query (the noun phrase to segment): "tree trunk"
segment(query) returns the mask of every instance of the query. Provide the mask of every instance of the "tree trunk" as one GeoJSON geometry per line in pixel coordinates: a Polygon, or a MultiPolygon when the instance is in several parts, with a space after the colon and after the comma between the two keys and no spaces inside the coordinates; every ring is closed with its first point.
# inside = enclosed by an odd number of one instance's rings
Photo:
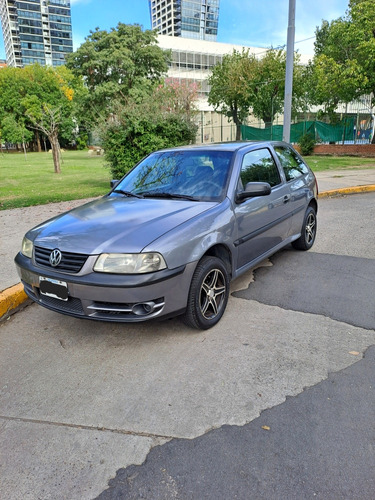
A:
{"type": "Polygon", "coordinates": [[[55,173],[61,173],[60,162],[60,147],[57,133],[54,134],[50,136],[49,137],[49,138],[51,145],[55,173]]]}
{"type": "Polygon", "coordinates": [[[25,162],[27,158],[26,150],[26,146],[24,140],[22,144],[25,158],[25,162]]]}
{"type": "Polygon", "coordinates": [[[238,110],[236,105],[232,106],[231,107],[231,113],[234,124],[235,122],[236,130],[236,141],[240,141],[241,139],[241,122],[239,119],[238,114],[238,110]]]}
{"type": "Polygon", "coordinates": [[[272,118],[269,116],[265,117],[263,117],[263,121],[266,129],[268,129],[272,127],[273,125],[272,118]]]}
{"type": "Polygon", "coordinates": [[[236,126],[236,141],[240,141],[241,139],[241,123],[238,117],[236,110],[233,114],[233,120],[236,126]]]}
{"type": "Polygon", "coordinates": [[[38,130],[36,130],[36,136],[37,150],[38,152],[42,152],[40,137],[40,134],[38,130]]]}
{"type": "Polygon", "coordinates": [[[240,141],[241,139],[241,125],[240,123],[236,123],[236,141],[240,141]]]}

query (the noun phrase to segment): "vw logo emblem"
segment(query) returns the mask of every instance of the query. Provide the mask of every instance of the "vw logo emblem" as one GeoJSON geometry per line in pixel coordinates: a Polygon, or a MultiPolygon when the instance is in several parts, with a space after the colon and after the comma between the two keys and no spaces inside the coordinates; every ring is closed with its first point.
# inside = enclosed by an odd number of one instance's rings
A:
{"type": "Polygon", "coordinates": [[[52,267],[55,267],[59,265],[62,259],[62,255],[60,251],[61,250],[56,249],[52,251],[49,257],[49,261],[52,267]]]}

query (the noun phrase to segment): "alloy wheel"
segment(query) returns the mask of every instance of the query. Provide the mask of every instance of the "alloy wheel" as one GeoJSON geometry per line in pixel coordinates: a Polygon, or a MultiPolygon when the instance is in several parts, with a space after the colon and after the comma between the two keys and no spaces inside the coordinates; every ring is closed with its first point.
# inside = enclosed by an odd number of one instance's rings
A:
{"type": "Polygon", "coordinates": [[[206,320],[211,320],[217,316],[221,311],[225,300],[226,290],[226,282],[223,273],[218,269],[211,269],[208,273],[203,281],[200,292],[200,305],[201,313],[206,320]]]}
{"type": "Polygon", "coordinates": [[[315,237],[316,223],[316,221],[315,214],[311,212],[308,216],[308,217],[306,221],[305,233],[306,237],[306,242],[309,246],[312,243],[315,237]]]}

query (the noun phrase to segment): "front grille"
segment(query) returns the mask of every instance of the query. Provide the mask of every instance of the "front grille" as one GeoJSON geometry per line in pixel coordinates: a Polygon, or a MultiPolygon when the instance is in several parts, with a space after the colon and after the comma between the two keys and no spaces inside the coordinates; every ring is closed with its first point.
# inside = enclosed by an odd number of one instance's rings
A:
{"type": "Polygon", "coordinates": [[[71,273],[78,273],[82,268],[88,257],[88,255],[72,253],[68,252],[62,252],[62,258],[60,263],[57,267],[52,267],[49,260],[50,255],[53,249],[48,249],[40,247],[35,247],[35,260],[37,264],[46,267],[58,270],[59,271],[65,271],[71,273]]]}

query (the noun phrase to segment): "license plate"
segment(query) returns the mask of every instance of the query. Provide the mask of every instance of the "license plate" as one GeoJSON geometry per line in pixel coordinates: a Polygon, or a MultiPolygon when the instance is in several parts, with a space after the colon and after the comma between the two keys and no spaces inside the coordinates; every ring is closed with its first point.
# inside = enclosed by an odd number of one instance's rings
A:
{"type": "Polygon", "coordinates": [[[67,282],[62,281],[43,277],[39,277],[39,286],[41,295],[52,297],[60,300],[67,301],[68,299],[68,291],[67,282]]]}

